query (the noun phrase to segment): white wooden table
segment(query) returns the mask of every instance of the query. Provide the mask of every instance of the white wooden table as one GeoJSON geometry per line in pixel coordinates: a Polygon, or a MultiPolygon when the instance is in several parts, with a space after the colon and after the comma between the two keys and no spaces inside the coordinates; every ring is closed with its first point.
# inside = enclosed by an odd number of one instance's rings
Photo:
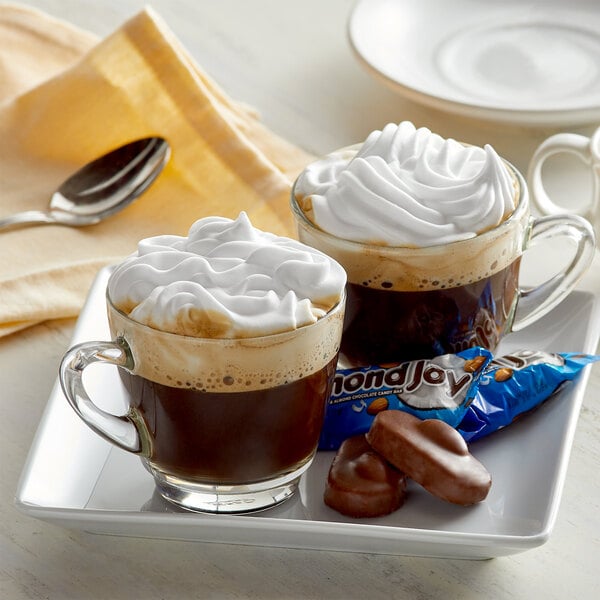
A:
{"type": "MultiPolygon", "coordinates": [[[[457,598],[589,599],[600,597],[598,561],[600,546],[600,437],[600,366],[592,369],[577,430],[558,520],[547,544],[524,553],[488,561],[419,558],[102,536],[68,530],[21,514],[14,508],[13,497],[24,461],[55,378],[60,358],[70,343],[73,321],[46,323],[0,341],[0,598],[106,599],[219,598],[457,598]]],[[[233,97],[257,107],[268,127],[317,155],[362,139],[368,132],[389,122],[409,119],[442,134],[478,144],[491,142],[498,151],[524,171],[533,150],[553,130],[503,126],[454,117],[407,102],[371,78],[354,59],[346,38],[346,23],[352,0],[252,0],[154,0],[152,6],[159,12],[205,70],[233,97]]],[[[104,36],[145,5],[145,0],[34,0],[32,5],[104,36]]],[[[573,185],[584,194],[587,182],[579,177],[575,164],[555,172],[557,186],[573,185]]],[[[600,259],[597,253],[593,267],[579,287],[600,294],[600,259]]],[[[590,132],[588,127],[571,130],[590,132]]]]}

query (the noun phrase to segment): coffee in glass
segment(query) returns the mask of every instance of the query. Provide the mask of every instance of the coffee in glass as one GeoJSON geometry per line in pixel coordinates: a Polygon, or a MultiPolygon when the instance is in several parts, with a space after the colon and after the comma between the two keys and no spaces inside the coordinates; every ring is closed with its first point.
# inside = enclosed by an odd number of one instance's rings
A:
{"type": "Polygon", "coordinates": [[[535,220],[530,215],[527,188],[520,173],[497,155],[491,147],[479,148],[444,139],[425,128],[418,129],[406,122],[373,132],[362,145],[339,150],[309,165],[294,184],[291,202],[300,240],[330,255],[343,265],[348,275],[346,315],[341,352],[349,364],[364,365],[428,358],[478,345],[494,350],[504,334],[523,327],[541,317],[566,296],[593,259],[593,231],[584,219],[562,215],[535,220]],[[542,239],[558,236],[569,237],[578,246],[572,262],[554,278],[528,291],[519,288],[520,257],[528,246],[542,239]]]}
{"type": "Polygon", "coordinates": [[[255,230],[243,213],[237,220],[206,218],[193,225],[187,238],[164,236],[141,241],[137,253],[115,268],[107,285],[107,308],[112,342],[87,342],[68,351],[61,365],[60,378],[68,400],[82,419],[106,439],[141,456],[163,497],[188,509],[215,512],[245,512],[271,506],[290,496],[314,457],[335,370],[341,334],[345,302],[343,269],[332,259],[296,241],[255,230]],[[81,378],[84,368],[97,361],[118,365],[130,407],[124,417],[105,413],[87,397],[81,378]]]}

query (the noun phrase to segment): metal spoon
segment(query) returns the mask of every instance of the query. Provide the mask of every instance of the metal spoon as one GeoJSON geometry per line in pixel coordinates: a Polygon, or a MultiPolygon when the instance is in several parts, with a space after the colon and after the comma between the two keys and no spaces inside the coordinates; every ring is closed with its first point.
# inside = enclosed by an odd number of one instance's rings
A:
{"type": "Polygon", "coordinates": [[[137,140],[111,151],[87,164],[67,179],[52,196],[47,211],[27,211],[0,219],[0,230],[10,229],[27,225],[46,224],[56,224],[72,226],[82,226],[95,224],[124,208],[147,189],[161,172],[170,157],[170,148],[166,140],[159,137],[150,137],[137,140]]]}

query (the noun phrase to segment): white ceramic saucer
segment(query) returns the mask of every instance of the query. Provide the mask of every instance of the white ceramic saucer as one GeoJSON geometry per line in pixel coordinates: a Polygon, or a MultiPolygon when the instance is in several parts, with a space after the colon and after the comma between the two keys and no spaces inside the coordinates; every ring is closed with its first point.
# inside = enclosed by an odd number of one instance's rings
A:
{"type": "Polygon", "coordinates": [[[482,0],[359,0],[351,12],[348,28],[350,42],[357,55],[368,68],[399,92],[415,101],[454,113],[506,122],[537,125],[559,125],[588,123],[600,120],[600,3],[596,0],[551,0],[490,2],[482,0]]]}

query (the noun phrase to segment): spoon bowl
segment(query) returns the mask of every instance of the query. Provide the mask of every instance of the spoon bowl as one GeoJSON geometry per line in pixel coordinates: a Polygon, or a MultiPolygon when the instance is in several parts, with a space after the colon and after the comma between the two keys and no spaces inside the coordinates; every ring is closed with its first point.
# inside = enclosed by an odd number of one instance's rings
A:
{"type": "Polygon", "coordinates": [[[149,137],[136,140],[113,150],[85,165],[64,181],[52,196],[47,211],[26,211],[15,215],[0,219],[0,230],[11,229],[28,225],[53,224],[72,226],[83,226],[95,224],[123,209],[145,191],[156,179],[170,158],[170,145],[161,137],[149,137]]]}

